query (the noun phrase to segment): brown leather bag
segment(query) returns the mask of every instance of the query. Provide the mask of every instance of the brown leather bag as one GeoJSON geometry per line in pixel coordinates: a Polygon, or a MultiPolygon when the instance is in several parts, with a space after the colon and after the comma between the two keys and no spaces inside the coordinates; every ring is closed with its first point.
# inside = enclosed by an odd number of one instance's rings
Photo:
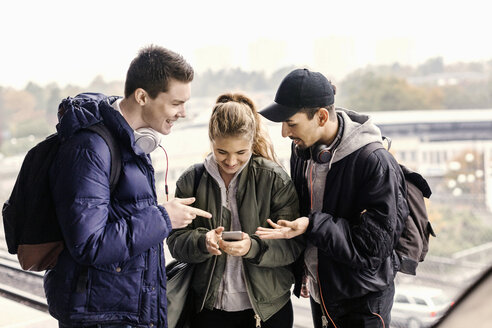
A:
{"type": "Polygon", "coordinates": [[[34,271],[42,271],[53,268],[56,265],[58,256],[64,248],[63,241],[57,241],[40,244],[31,245],[25,244],[19,245],[17,253],[18,260],[23,270],[34,271]]]}

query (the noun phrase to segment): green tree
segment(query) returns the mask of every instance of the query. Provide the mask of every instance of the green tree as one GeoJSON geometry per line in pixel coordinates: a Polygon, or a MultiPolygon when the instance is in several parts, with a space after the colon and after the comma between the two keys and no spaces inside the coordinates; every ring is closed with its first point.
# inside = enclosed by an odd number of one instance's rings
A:
{"type": "Polygon", "coordinates": [[[352,74],[345,79],[337,90],[339,96],[337,103],[342,106],[361,111],[388,110],[434,109],[441,108],[441,96],[437,89],[428,89],[411,85],[404,79],[392,76],[382,76],[370,71],[369,72],[359,71],[352,74]]]}
{"type": "Polygon", "coordinates": [[[51,84],[47,86],[46,91],[47,95],[46,110],[46,120],[54,124],[57,122],[57,115],[58,107],[62,99],[62,93],[60,89],[57,84],[51,84]]]}
{"type": "Polygon", "coordinates": [[[435,209],[434,212],[439,212],[440,220],[431,220],[438,238],[433,238],[430,242],[430,251],[433,255],[444,256],[449,256],[456,252],[477,246],[485,243],[490,242],[492,234],[492,228],[480,217],[471,209],[446,206],[435,209]]]}
{"type": "Polygon", "coordinates": [[[30,94],[35,98],[36,102],[35,106],[35,110],[45,111],[46,107],[46,94],[44,88],[33,82],[29,82],[26,86],[24,90],[30,94]]]}
{"type": "Polygon", "coordinates": [[[441,89],[443,93],[443,107],[450,109],[485,108],[492,108],[492,84],[490,80],[485,81],[487,82],[464,82],[458,85],[444,86],[441,89]]]}
{"type": "Polygon", "coordinates": [[[297,67],[294,66],[288,66],[279,69],[273,72],[270,77],[268,81],[270,91],[271,90],[276,90],[280,84],[283,78],[289,73],[297,67]]]}
{"type": "Polygon", "coordinates": [[[441,57],[436,57],[434,58],[428,59],[427,61],[422,64],[418,66],[417,70],[421,75],[425,75],[441,73],[444,72],[444,65],[443,58],[441,57]]]}

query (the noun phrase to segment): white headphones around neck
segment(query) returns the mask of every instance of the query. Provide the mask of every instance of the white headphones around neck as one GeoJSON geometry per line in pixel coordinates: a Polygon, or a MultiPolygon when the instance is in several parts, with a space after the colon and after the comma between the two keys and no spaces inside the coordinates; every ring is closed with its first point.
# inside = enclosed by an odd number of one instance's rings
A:
{"type": "Polygon", "coordinates": [[[149,128],[140,128],[134,131],[135,140],[135,144],[139,146],[146,154],[148,154],[155,150],[160,144],[161,140],[161,135],[153,129],[149,128]]]}

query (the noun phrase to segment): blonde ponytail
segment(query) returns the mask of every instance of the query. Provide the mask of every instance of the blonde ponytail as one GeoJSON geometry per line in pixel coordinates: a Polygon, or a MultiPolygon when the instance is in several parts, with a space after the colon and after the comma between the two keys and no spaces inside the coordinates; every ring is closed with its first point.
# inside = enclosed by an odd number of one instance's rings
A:
{"type": "Polygon", "coordinates": [[[227,93],[218,97],[211,116],[209,124],[209,137],[212,142],[218,137],[243,136],[250,138],[253,144],[252,149],[253,154],[263,157],[278,163],[273,147],[267,132],[262,126],[260,117],[252,100],[243,94],[237,93],[227,93]]]}

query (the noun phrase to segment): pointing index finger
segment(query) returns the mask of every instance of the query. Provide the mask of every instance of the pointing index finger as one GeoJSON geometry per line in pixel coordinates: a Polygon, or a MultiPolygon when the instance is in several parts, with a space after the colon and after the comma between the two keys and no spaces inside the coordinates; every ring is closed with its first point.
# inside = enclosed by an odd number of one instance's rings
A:
{"type": "Polygon", "coordinates": [[[191,211],[194,214],[198,216],[201,216],[209,219],[212,218],[212,214],[203,210],[196,208],[192,208],[191,211]]]}

